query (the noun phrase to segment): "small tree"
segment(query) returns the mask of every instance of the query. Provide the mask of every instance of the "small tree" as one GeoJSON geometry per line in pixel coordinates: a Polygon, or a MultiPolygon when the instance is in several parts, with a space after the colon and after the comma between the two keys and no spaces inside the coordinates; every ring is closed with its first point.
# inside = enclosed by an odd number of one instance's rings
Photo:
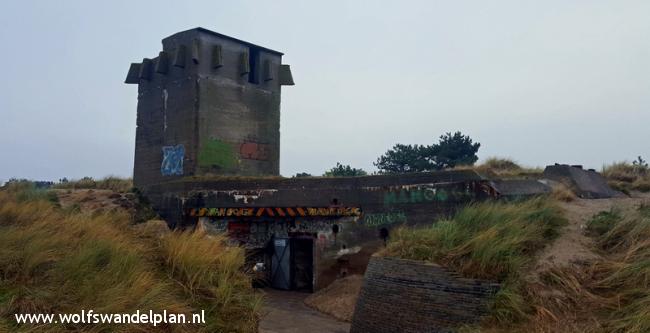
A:
{"type": "Polygon", "coordinates": [[[419,172],[431,171],[452,168],[458,165],[473,165],[478,159],[477,153],[481,143],[474,143],[470,137],[464,135],[458,131],[453,134],[447,133],[441,136],[439,142],[428,146],[422,145],[411,145],[397,144],[378,159],[374,164],[382,173],[396,173],[419,172]]]}
{"type": "Polygon", "coordinates": [[[353,168],[348,165],[343,165],[337,162],[336,166],[329,170],[324,173],[324,176],[329,177],[343,177],[358,176],[362,176],[367,175],[367,172],[362,169],[358,168],[353,168]]]}
{"type": "Polygon", "coordinates": [[[478,159],[477,153],[480,147],[480,143],[473,143],[473,140],[468,136],[463,135],[459,130],[453,134],[447,133],[441,136],[439,143],[431,146],[429,155],[431,156],[436,167],[436,169],[443,169],[452,168],[459,165],[473,165],[478,159]]]}
{"type": "Polygon", "coordinates": [[[312,175],[308,173],[304,172],[300,172],[298,173],[293,177],[295,178],[312,177],[312,175]]]}
{"type": "Polygon", "coordinates": [[[387,151],[384,155],[380,156],[374,164],[382,173],[403,173],[429,171],[435,168],[428,155],[430,147],[422,145],[412,145],[396,144],[393,148],[387,151]]]}
{"type": "Polygon", "coordinates": [[[650,170],[647,161],[645,160],[640,156],[638,156],[637,160],[633,161],[632,164],[632,168],[634,172],[635,173],[639,175],[645,175],[650,170]]]}

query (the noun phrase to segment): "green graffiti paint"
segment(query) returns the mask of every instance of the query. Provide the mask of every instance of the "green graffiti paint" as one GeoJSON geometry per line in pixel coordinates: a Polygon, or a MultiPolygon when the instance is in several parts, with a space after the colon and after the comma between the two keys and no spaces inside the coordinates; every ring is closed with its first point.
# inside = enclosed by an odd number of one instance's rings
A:
{"type": "Polygon", "coordinates": [[[384,205],[386,205],[386,206],[398,203],[397,200],[397,192],[392,191],[384,193],[384,205]]]}
{"type": "Polygon", "coordinates": [[[441,201],[445,201],[450,197],[444,189],[440,189],[436,192],[435,196],[437,200],[441,201]]]}
{"type": "Polygon", "coordinates": [[[363,219],[363,223],[365,226],[372,227],[399,223],[403,223],[407,221],[407,218],[404,212],[399,211],[397,212],[377,213],[364,215],[363,219]]]}
{"type": "Polygon", "coordinates": [[[402,189],[398,191],[390,191],[384,193],[384,205],[388,206],[396,204],[410,204],[423,203],[437,201],[447,201],[449,198],[449,194],[446,190],[439,188],[419,188],[415,189],[402,189]]]}
{"type": "Polygon", "coordinates": [[[200,167],[216,167],[222,169],[227,169],[236,166],[237,160],[232,146],[225,142],[215,139],[211,139],[204,143],[198,155],[198,163],[200,167]]]}

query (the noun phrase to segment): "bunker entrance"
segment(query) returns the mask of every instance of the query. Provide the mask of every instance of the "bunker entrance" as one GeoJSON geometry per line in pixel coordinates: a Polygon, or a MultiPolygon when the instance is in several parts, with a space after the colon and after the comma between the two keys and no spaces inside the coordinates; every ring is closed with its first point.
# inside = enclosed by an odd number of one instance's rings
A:
{"type": "Polygon", "coordinates": [[[313,249],[314,243],[312,237],[300,236],[302,237],[279,238],[275,238],[272,243],[273,252],[271,256],[271,272],[270,281],[273,288],[279,289],[313,292],[313,249]]]}
{"type": "Polygon", "coordinates": [[[313,291],[313,247],[314,243],[312,238],[301,237],[301,238],[292,238],[293,255],[292,260],[292,289],[300,291],[306,291],[310,292],[313,291]]]}

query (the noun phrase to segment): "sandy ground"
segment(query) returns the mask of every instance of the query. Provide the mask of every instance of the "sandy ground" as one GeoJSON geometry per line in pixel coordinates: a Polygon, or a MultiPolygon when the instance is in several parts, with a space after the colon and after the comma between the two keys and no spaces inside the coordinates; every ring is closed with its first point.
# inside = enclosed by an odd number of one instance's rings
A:
{"type": "Polygon", "coordinates": [[[99,211],[122,210],[130,211],[133,210],[135,197],[133,194],[129,193],[124,194],[115,192],[111,190],[97,189],[61,189],[55,191],[63,208],[67,208],[75,204],[77,204],[82,211],[99,211]]]}
{"type": "Polygon", "coordinates": [[[363,275],[351,275],[337,280],[325,288],[311,295],[305,299],[305,304],[324,313],[331,315],[336,318],[347,322],[351,322],[357,298],[363,282],[363,275]]]}
{"type": "Polygon", "coordinates": [[[263,315],[259,327],[259,333],[345,333],[349,332],[350,325],[308,307],[304,304],[304,300],[311,294],[288,291],[282,291],[270,289],[265,289],[265,304],[263,310],[263,315]]]}
{"type": "Polygon", "coordinates": [[[538,258],[536,266],[531,272],[539,272],[553,266],[565,266],[575,264],[581,264],[593,259],[597,259],[598,255],[592,251],[593,247],[593,240],[585,235],[586,223],[596,214],[603,211],[607,211],[615,207],[624,211],[636,209],[638,205],[644,202],[650,202],[650,193],[633,193],[632,197],[627,197],[603,199],[577,199],[571,202],[561,203],[561,207],[564,209],[565,215],[569,222],[567,226],[562,230],[559,238],[555,240],[552,244],[542,251],[538,258]]]}

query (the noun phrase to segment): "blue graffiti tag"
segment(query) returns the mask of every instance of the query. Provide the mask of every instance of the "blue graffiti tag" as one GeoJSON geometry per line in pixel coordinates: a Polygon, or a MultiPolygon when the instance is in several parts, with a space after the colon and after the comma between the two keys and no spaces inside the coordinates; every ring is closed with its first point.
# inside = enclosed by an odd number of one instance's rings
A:
{"type": "Polygon", "coordinates": [[[183,145],[181,144],[174,146],[163,146],[162,149],[163,154],[163,158],[161,166],[161,172],[163,176],[182,175],[183,173],[183,164],[184,154],[185,150],[183,145]]]}

